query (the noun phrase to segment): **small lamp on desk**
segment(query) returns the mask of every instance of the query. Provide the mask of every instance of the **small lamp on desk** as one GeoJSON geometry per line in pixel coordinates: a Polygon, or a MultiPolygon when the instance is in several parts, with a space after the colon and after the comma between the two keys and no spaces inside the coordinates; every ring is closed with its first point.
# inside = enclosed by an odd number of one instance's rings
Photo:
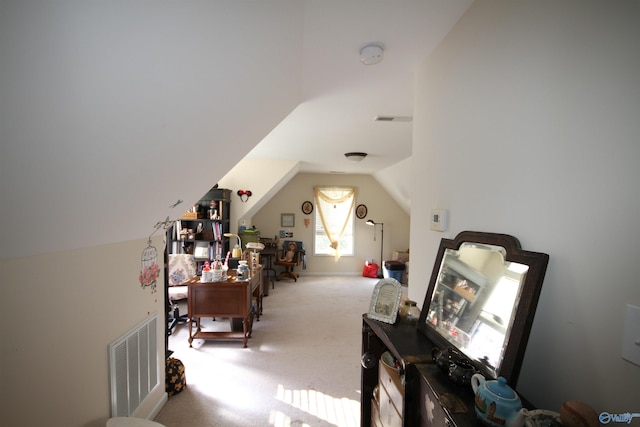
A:
{"type": "Polygon", "coordinates": [[[235,258],[241,258],[242,256],[242,244],[240,236],[236,234],[230,233],[224,233],[224,237],[231,237],[235,236],[237,239],[237,243],[233,249],[232,252],[232,257],[235,258]]]}

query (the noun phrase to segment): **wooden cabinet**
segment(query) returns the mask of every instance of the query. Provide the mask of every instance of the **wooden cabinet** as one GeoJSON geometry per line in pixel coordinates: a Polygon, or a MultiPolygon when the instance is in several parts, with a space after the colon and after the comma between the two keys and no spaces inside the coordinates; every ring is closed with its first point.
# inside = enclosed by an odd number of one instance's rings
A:
{"type": "Polygon", "coordinates": [[[419,408],[419,421],[418,426],[422,427],[435,426],[458,427],[474,427],[482,424],[475,417],[474,400],[471,389],[453,386],[441,370],[434,364],[426,365],[416,365],[418,375],[419,385],[418,394],[422,397],[419,408]]]}
{"type": "Polygon", "coordinates": [[[362,339],[361,398],[361,427],[433,426],[437,427],[448,426],[464,427],[482,425],[475,417],[472,391],[457,386],[433,363],[431,354],[434,344],[417,330],[415,325],[399,323],[392,325],[370,319],[365,315],[363,319],[362,339]],[[390,369],[379,359],[386,350],[399,362],[399,372],[390,369]]]}
{"type": "Polygon", "coordinates": [[[260,234],[259,230],[249,229],[241,231],[239,231],[238,234],[241,239],[242,243],[242,249],[245,250],[247,249],[246,245],[250,242],[256,242],[256,243],[260,242],[260,234]]]}

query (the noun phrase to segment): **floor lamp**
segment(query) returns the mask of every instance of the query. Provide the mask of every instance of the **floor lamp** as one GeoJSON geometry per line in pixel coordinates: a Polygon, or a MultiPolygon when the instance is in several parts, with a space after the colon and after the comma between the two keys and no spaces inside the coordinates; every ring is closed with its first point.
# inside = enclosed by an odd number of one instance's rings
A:
{"type": "MultiPolygon", "coordinates": [[[[383,278],[383,265],[382,267],[383,259],[382,261],[383,253],[383,249],[384,235],[383,237],[384,229],[384,224],[381,222],[376,222],[372,220],[368,220],[367,219],[366,224],[371,226],[380,225],[381,227],[381,239],[380,256],[379,265],[378,278],[383,278]]],[[[375,233],[374,235],[374,241],[375,239],[375,233]]],[[[374,229],[374,234],[375,232],[375,227],[374,229]]]]}

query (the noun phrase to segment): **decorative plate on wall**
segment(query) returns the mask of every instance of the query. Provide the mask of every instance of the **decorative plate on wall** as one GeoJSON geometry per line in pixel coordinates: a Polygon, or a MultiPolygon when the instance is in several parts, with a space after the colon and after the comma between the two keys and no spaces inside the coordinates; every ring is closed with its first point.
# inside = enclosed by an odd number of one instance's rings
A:
{"type": "Polygon", "coordinates": [[[313,210],[313,204],[309,201],[304,201],[302,205],[302,212],[307,215],[311,214],[313,210]]]}
{"type": "Polygon", "coordinates": [[[357,206],[355,211],[357,218],[362,219],[366,217],[368,212],[366,205],[362,204],[361,204],[357,206]]]}

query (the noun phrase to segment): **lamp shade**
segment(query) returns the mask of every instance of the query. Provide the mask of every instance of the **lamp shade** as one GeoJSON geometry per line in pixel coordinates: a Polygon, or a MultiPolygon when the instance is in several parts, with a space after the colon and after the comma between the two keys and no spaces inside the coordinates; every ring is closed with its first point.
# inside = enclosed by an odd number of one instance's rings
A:
{"type": "Polygon", "coordinates": [[[247,243],[246,244],[246,248],[249,249],[257,250],[259,251],[264,249],[264,244],[257,242],[249,242],[247,243]]]}
{"type": "Polygon", "coordinates": [[[234,235],[237,239],[237,245],[233,248],[232,253],[232,257],[235,258],[241,258],[242,256],[242,244],[240,236],[236,234],[230,233],[224,233],[225,238],[226,237],[234,237],[234,235]]]}

